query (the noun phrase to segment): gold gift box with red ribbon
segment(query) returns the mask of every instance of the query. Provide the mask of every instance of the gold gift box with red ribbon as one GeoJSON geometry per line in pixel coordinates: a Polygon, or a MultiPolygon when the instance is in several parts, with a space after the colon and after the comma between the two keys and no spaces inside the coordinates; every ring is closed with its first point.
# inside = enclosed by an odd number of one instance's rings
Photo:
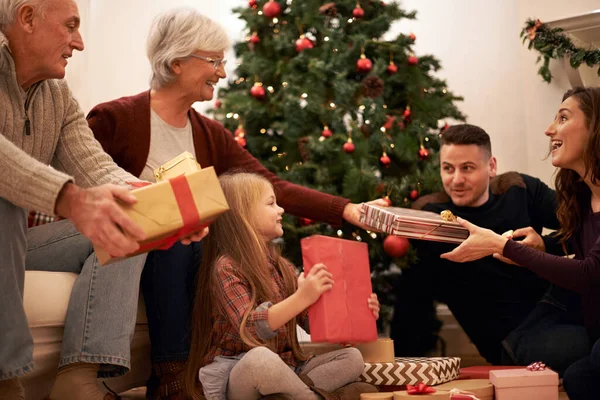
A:
{"type": "MultiPolygon", "coordinates": [[[[132,220],[143,228],[146,234],[146,240],[139,242],[140,247],[136,252],[126,255],[129,257],[157,249],[166,250],[182,238],[200,231],[210,224],[217,216],[229,210],[228,204],[223,193],[213,166],[196,171],[187,173],[168,180],[136,189],[132,191],[138,201],[134,205],[122,205],[123,210],[132,220]]],[[[102,249],[95,247],[97,257],[101,265],[117,261],[124,257],[114,257],[102,249]]]]}

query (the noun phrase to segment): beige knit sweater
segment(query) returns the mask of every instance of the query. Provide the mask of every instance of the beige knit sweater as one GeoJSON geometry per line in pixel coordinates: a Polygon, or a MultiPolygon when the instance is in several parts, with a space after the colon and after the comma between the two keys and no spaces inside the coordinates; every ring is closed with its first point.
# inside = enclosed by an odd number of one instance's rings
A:
{"type": "Polygon", "coordinates": [[[18,206],[28,209],[32,209],[53,215],[57,197],[64,184],[71,181],[86,188],[106,183],[123,184],[128,181],[139,180],[118,167],[106,153],[95,139],[79,106],[64,80],[48,80],[37,83],[26,92],[17,83],[14,60],[9,49],[6,37],[0,32],[0,196],[18,206]],[[28,118],[29,129],[25,126],[28,118]]]}

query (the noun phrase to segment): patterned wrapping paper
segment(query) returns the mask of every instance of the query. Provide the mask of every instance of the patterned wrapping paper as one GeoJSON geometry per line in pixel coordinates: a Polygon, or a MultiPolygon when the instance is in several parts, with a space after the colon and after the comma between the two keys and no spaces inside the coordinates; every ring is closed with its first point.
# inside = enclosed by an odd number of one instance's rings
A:
{"type": "Polygon", "coordinates": [[[395,207],[382,207],[366,204],[362,204],[360,221],[375,230],[398,236],[414,239],[454,243],[462,243],[469,235],[469,231],[456,222],[448,222],[443,220],[440,215],[432,212],[426,211],[395,207]]]}
{"type": "Polygon", "coordinates": [[[430,386],[436,385],[454,380],[459,377],[460,369],[460,358],[455,357],[413,358],[407,358],[397,357],[394,363],[365,363],[365,369],[359,380],[375,385],[401,386],[402,385],[414,385],[420,382],[430,386]]]}

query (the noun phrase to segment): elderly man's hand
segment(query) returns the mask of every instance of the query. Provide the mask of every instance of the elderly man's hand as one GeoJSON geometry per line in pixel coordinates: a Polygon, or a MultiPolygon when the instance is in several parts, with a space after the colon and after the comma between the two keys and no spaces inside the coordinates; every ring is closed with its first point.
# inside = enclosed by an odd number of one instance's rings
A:
{"type": "Polygon", "coordinates": [[[141,227],[134,222],[122,209],[117,202],[117,198],[127,204],[133,204],[137,201],[127,188],[109,184],[87,189],[81,188],[69,182],[62,189],[57,199],[55,210],[58,215],[70,219],[76,228],[94,244],[100,247],[115,257],[121,257],[136,251],[139,247],[137,241],[145,239],[145,234],[141,227]]]}
{"type": "MultiPolygon", "coordinates": [[[[350,223],[358,227],[362,228],[366,230],[371,230],[373,229],[360,222],[361,208],[362,204],[348,203],[344,209],[343,214],[343,218],[350,223]]],[[[367,204],[379,206],[383,207],[387,207],[388,203],[383,199],[380,198],[369,202],[367,204]]]]}

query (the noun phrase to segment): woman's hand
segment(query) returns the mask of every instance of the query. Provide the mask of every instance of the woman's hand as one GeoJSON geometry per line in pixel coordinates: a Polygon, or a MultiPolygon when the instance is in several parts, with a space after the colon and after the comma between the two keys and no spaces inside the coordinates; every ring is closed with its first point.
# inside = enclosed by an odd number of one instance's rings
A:
{"type": "Polygon", "coordinates": [[[309,273],[305,276],[304,272],[301,272],[298,278],[298,286],[297,293],[307,301],[308,305],[314,304],[324,292],[331,290],[334,282],[332,278],[332,275],[324,264],[320,263],[314,265],[311,269],[309,273]]]}
{"type": "Polygon", "coordinates": [[[371,295],[368,299],[368,308],[372,311],[374,316],[376,320],[379,318],[380,306],[377,295],[375,293],[371,293],[371,295]]]}
{"type": "Polygon", "coordinates": [[[502,254],[505,245],[508,239],[488,229],[478,227],[459,217],[456,221],[469,230],[470,235],[462,244],[449,253],[444,253],[439,257],[456,262],[466,262],[480,259],[495,253],[502,254]]]}
{"type": "MultiPolygon", "coordinates": [[[[360,220],[362,204],[349,203],[345,207],[343,211],[343,218],[348,222],[358,227],[362,228],[366,230],[373,230],[366,225],[361,223],[360,220]]],[[[388,203],[383,199],[380,198],[369,202],[367,204],[383,207],[387,207],[388,203]]]]}
{"type": "MultiPolygon", "coordinates": [[[[526,227],[515,230],[512,235],[512,238],[524,237],[525,238],[518,243],[535,249],[540,251],[545,252],[545,244],[542,237],[531,227],[526,227]]],[[[519,265],[511,260],[503,256],[499,253],[494,253],[493,257],[508,264],[519,265]]]]}

